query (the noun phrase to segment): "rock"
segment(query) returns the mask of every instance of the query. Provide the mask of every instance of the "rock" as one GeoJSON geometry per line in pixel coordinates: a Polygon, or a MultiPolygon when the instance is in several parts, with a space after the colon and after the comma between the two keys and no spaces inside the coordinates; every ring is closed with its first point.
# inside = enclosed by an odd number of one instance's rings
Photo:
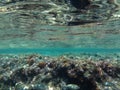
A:
{"type": "Polygon", "coordinates": [[[69,84],[65,86],[61,89],[64,90],[79,90],[80,88],[78,85],[74,84],[69,84]]]}
{"type": "Polygon", "coordinates": [[[16,90],[29,90],[29,87],[22,83],[23,82],[18,82],[17,84],[16,82],[15,89],[16,90]]]}
{"type": "Polygon", "coordinates": [[[90,5],[90,0],[70,0],[71,3],[75,8],[80,9],[84,9],[85,7],[90,5]]]}
{"type": "Polygon", "coordinates": [[[48,87],[43,84],[34,84],[36,85],[31,85],[29,89],[30,90],[49,90],[46,88],[48,87]]]}

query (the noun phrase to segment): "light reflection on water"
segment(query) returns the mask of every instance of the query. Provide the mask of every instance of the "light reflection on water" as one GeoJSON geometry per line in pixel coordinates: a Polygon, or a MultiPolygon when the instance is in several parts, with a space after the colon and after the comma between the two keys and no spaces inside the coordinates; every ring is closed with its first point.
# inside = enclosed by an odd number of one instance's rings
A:
{"type": "MultiPolygon", "coordinates": [[[[97,48],[102,48],[115,49],[120,48],[120,29],[119,31],[120,25],[119,26],[120,21],[118,17],[117,19],[113,17],[112,16],[109,20],[105,20],[97,22],[94,23],[94,22],[82,25],[73,26],[61,25],[47,25],[51,23],[55,24],[53,22],[49,22],[41,21],[43,19],[46,17],[47,17],[47,15],[43,16],[40,13],[39,9],[41,8],[40,5],[36,4],[36,5],[30,4],[26,4],[30,7],[30,5],[32,5],[32,7],[30,8],[25,7],[24,3],[25,2],[20,2],[20,4],[18,3],[21,10],[14,10],[17,4],[11,4],[11,6],[8,3],[7,8],[8,6],[12,7],[14,9],[7,9],[12,11],[8,12],[7,10],[5,13],[0,13],[0,48],[2,49],[13,48],[11,49],[18,48],[28,48],[32,49],[41,48],[72,48],[93,48],[97,50],[97,48]],[[42,25],[41,22],[46,23],[46,25],[42,25]],[[22,8],[22,4],[24,7],[24,8],[22,8]],[[36,6],[34,7],[33,7],[34,5],[36,6]]],[[[44,10],[44,8],[40,9],[43,10],[44,10]]],[[[117,13],[118,14],[119,10],[117,13]]]]}

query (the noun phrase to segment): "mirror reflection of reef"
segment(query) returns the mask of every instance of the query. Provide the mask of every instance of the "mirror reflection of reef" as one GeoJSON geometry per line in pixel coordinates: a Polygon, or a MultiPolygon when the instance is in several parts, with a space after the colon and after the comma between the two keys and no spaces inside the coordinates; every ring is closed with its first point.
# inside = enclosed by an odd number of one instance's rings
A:
{"type": "MultiPolygon", "coordinates": [[[[24,18],[30,18],[32,17],[36,19],[39,23],[39,24],[56,25],[79,25],[89,23],[100,22],[106,20],[108,20],[112,15],[112,14],[116,12],[116,8],[118,7],[115,0],[6,0],[4,1],[0,1],[1,5],[0,9],[0,13],[12,13],[13,15],[11,16],[16,17],[18,16],[18,18],[21,17],[24,19],[24,18]]],[[[18,21],[21,22],[21,20],[18,21]]],[[[26,19],[24,20],[27,21],[26,19]]]]}

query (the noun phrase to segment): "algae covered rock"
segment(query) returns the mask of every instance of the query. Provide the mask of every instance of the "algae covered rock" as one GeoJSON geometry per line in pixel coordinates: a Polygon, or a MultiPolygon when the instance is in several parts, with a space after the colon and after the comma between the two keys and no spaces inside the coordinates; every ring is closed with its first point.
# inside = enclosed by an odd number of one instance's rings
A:
{"type": "MultiPolygon", "coordinates": [[[[42,60],[40,59],[41,55],[29,55],[27,56],[17,56],[22,58],[20,60],[19,62],[19,57],[16,63],[17,65],[9,70],[5,72],[1,73],[0,78],[0,85],[2,89],[1,90],[4,88],[6,88],[6,90],[10,89],[17,90],[51,90],[49,89],[56,90],[105,90],[111,88],[111,90],[118,90],[120,89],[119,84],[120,86],[120,67],[118,62],[120,62],[118,60],[114,60],[106,61],[107,57],[103,59],[106,59],[104,60],[95,60],[95,58],[88,59],[91,57],[86,58],[86,55],[84,59],[80,57],[75,58],[74,56],[62,56],[57,58],[47,57],[42,56],[42,60]],[[28,59],[34,59],[34,63],[32,62],[33,63],[29,65],[28,59]]],[[[2,60],[5,62],[7,62],[5,61],[4,56],[0,58],[1,60],[0,62],[4,62],[2,60]]],[[[12,57],[10,62],[13,62],[15,58],[16,57],[12,57]]],[[[12,66],[8,65],[7,64],[9,63],[5,63],[7,67],[4,68],[8,68],[12,66]]],[[[5,70],[1,68],[1,72],[3,70],[5,70]]]]}

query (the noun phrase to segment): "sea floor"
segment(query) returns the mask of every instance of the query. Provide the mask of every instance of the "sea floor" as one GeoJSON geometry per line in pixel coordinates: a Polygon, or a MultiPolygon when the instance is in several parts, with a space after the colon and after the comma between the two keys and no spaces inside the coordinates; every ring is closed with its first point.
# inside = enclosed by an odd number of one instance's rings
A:
{"type": "Polygon", "coordinates": [[[11,54],[1,54],[0,57],[0,90],[120,90],[120,54],[110,54],[106,55],[100,54],[84,54],[86,53],[78,55],[68,54],[54,57],[52,56],[46,56],[38,54],[21,54],[17,55],[11,54]]]}

